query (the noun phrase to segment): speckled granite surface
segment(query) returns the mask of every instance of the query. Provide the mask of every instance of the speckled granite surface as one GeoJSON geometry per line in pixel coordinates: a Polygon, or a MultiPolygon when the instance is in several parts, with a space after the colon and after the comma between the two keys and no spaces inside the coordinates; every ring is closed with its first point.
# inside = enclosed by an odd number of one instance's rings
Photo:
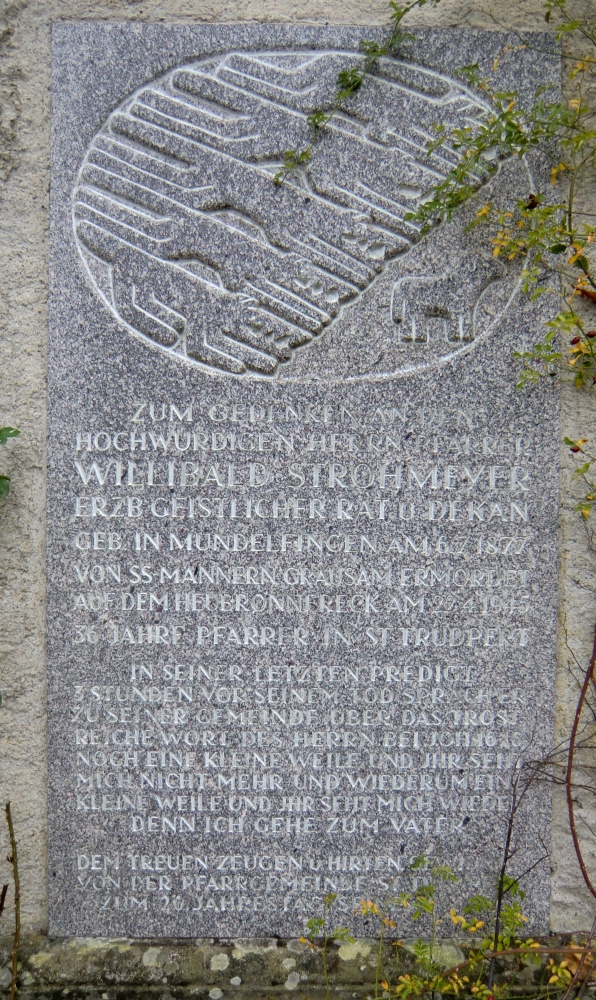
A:
{"type": "MultiPolygon", "coordinates": [[[[459,896],[492,886],[508,814],[510,781],[520,758],[537,757],[552,738],[556,588],[558,401],[552,386],[517,394],[511,351],[537,338],[543,314],[515,295],[518,273],[494,262],[481,234],[465,234],[473,209],[421,241],[404,215],[451,166],[450,156],[425,159],[424,144],[434,121],[460,125],[483,114],[483,101],[458,82],[454,71],[464,62],[491,65],[508,38],[471,32],[420,33],[398,63],[383,61],[314,152],[311,166],[278,188],[272,181],[284,150],[308,141],[307,113],[331,99],[338,66],[358,64],[359,29],[136,25],[62,24],[55,30],[48,515],[50,786],[50,927],[52,934],[152,936],[299,934],[328,891],[337,894],[333,919],[362,931],[352,912],[358,901],[408,889],[410,860],[422,851],[454,865],[459,896]]],[[[549,791],[535,787],[516,833],[520,871],[532,864],[549,836],[549,791]]],[[[503,86],[514,81],[527,99],[536,79],[557,81],[557,58],[525,49],[503,61],[503,86]]],[[[505,164],[481,197],[498,199],[501,185],[527,195],[545,163],[505,164]]],[[[538,867],[527,886],[535,927],[547,925],[549,872],[538,867]]]]}

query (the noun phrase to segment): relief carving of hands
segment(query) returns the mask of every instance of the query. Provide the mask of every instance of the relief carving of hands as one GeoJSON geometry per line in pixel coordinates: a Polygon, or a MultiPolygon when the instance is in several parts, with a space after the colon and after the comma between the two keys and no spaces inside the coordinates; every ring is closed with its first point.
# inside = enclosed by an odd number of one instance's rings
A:
{"type": "Polygon", "coordinates": [[[322,334],[417,238],[417,229],[403,217],[456,162],[448,148],[428,158],[425,151],[433,120],[454,126],[478,119],[485,110],[465,87],[435,73],[384,58],[316,144],[312,162],[277,187],[272,181],[287,148],[304,148],[313,138],[307,115],[332,102],[338,70],[361,62],[360,54],[340,52],[231,53],[175,70],[140,90],[113,113],[93,141],[82,164],[72,205],[77,243],[96,289],[119,320],[131,331],[180,356],[221,372],[271,375],[322,334]]]}

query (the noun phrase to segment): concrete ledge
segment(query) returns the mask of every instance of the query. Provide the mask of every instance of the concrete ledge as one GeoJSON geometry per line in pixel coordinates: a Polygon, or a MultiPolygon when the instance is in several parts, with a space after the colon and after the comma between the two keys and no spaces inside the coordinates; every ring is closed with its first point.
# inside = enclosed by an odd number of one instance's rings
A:
{"type": "MultiPolygon", "coordinates": [[[[172,941],[128,939],[53,939],[35,934],[25,939],[19,953],[19,996],[43,997],[72,996],[112,1000],[141,991],[144,996],[204,997],[213,1000],[240,995],[270,995],[324,996],[325,988],[320,955],[296,939],[286,941],[274,939],[221,941],[206,939],[172,941]]],[[[334,995],[346,999],[369,996],[374,991],[377,945],[375,941],[357,941],[352,944],[329,948],[329,965],[332,972],[334,995]]],[[[12,941],[8,936],[0,939],[0,987],[5,990],[10,982],[9,965],[12,941]]],[[[386,946],[384,959],[395,967],[395,948],[386,946]]]]}
{"type": "MultiPolygon", "coordinates": [[[[149,997],[157,999],[197,997],[203,1000],[238,1000],[242,997],[269,998],[293,995],[300,1000],[323,1000],[326,994],[321,955],[296,939],[175,940],[105,939],[53,939],[40,935],[32,935],[23,940],[19,953],[18,997],[33,1000],[56,1000],[63,997],[73,1000],[121,1000],[130,997],[149,997]]],[[[372,1000],[375,990],[378,940],[360,939],[350,944],[329,946],[328,955],[332,996],[340,1000],[372,1000]]],[[[414,960],[408,949],[409,942],[403,941],[404,947],[396,949],[394,941],[383,946],[382,978],[395,982],[399,975],[414,970],[414,960]]],[[[445,969],[464,959],[464,948],[473,942],[469,937],[466,942],[446,939],[437,945],[435,957],[445,969]]],[[[3,936],[0,940],[0,996],[8,995],[12,938],[3,936]]],[[[555,947],[570,943],[570,935],[542,939],[542,943],[555,947]]],[[[537,972],[525,967],[519,975],[526,985],[537,972]]]]}

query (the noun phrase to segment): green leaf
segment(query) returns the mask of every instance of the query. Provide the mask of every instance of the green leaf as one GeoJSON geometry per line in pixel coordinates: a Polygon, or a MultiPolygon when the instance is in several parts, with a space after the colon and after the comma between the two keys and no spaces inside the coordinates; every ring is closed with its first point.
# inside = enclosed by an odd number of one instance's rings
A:
{"type": "Polygon", "coordinates": [[[574,20],[558,26],[557,29],[557,35],[564,33],[571,32],[577,30],[580,26],[580,20],[574,20]]]}
{"type": "Polygon", "coordinates": [[[323,918],[312,917],[308,920],[306,925],[308,929],[312,932],[322,929],[324,925],[324,921],[323,918]]]}
{"type": "Polygon", "coordinates": [[[362,85],[364,78],[364,71],[355,68],[339,71],[337,78],[338,93],[337,98],[340,103],[359,89],[362,85]]]}
{"type": "Polygon", "coordinates": [[[462,77],[471,85],[477,84],[481,79],[479,63],[477,63],[466,65],[456,70],[454,75],[462,77]]]}
{"type": "Polygon", "coordinates": [[[317,129],[321,129],[325,127],[333,116],[320,110],[317,110],[307,117],[307,121],[310,127],[317,129]]]}
{"type": "Polygon", "coordinates": [[[276,186],[281,186],[288,174],[297,169],[301,166],[310,162],[312,151],[312,145],[299,152],[293,149],[284,151],[283,156],[283,166],[278,170],[273,179],[276,186]]]}
{"type": "Polygon", "coordinates": [[[0,444],[6,444],[8,439],[14,437],[18,436],[21,432],[17,429],[9,426],[0,428],[0,444]]]}
{"type": "Polygon", "coordinates": [[[479,894],[473,895],[469,898],[468,903],[464,908],[464,913],[483,913],[492,910],[494,904],[486,896],[479,894]]]}
{"type": "Polygon", "coordinates": [[[589,461],[584,463],[580,466],[575,469],[573,475],[577,477],[585,475],[589,470],[591,466],[591,461],[589,461]]]}
{"type": "Polygon", "coordinates": [[[351,934],[349,928],[340,926],[335,928],[332,933],[335,940],[347,943],[354,943],[354,939],[351,934]]]}
{"type": "Polygon", "coordinates": [[[587,274],[589,270],[589,263],[587,259],[584,255],[580,255],[574,262],[574,266],[580,268],[583,272],[587,274]]]}
{"type": "Polygon", "coordinates": [[[562,253],[567,250],[567,244],[557,243],[552,246],[548,247],[548,252],[554,254],[558,254],[562,253]]]}
{"type": "Polygon", "coordinates": [[[428,960],[430,953],[430,946],[422,941],[423,940],[419,939],[414,943],[413,950],[415,957],[419,960],[428,960]]]}
{"type": "Polygon", "coordinates": [[[5,475],[0,475],[0,498],[6,496],[10,491],[10,478],[5,475]]]}
{"type": "Polygon", "coordinates": [[[369,59],[377,58],[387,54],[386,46],[379,45],[377,42],[368,40],[361,40],[360,45],[361,50],[364,52],[369,59]]]}

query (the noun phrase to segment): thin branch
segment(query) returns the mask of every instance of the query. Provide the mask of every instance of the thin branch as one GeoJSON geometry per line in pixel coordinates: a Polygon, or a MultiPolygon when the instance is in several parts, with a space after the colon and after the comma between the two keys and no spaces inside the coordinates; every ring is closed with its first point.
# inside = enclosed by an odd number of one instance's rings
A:
{"type": "MultiPolygon", "coordinates": [[[[585,991],[588,984],[592,978],[595,970],[596,970],[596,959],[594,959],[588,971],[584,976],[577,996],[579,1000],[583,996],[585,991]]],[[[594,957],[591,955],[592,959],[594,957]]]]}
{"type": "MultiPolygon", "coordinates": [[[[493,941],[493,951],[497,952],[501,925],[501,917],[503,902],[506,890],[507,869],[510,861],[517,849],[511,845],[516,816],[524,796],[532,781],[532,776],[527,782],[519,799],[517,793],[521,774],[518,774],[513,782],[511,803],[504,846],[502,856],[502,861],[497,884],[497,902],[495,915],[493,941]]],[[[488,989],[493,991],[496,968],[496,958],[492,957],[490,964],[488,982],[488,989]]]]}
{"type": "Polygon", "coordinates": [[[20,941],[21,924],[20,919],[20,884],[18,866],[17,846],[9,801],[5,806],[11,849],[11,853],[8,859],[12,866],[13,871],[14,891],[15,926],[11,959],[11,982],[9,1000],[14,1000],[17,983],[18,961],[18,952],[20,941]]]}
{"type": "Polygon", "coordinates": [[[572,990],[580,979],[585,960],[588,954],[588,950],[593,940],[596,933],[596,918],[595,918],[585,944],[583,953],[578,967],[566,991],[562,1000],[568,1000],[572,990]]]}
{"type": "Polygon", "coordinates": [[[505,890],[504,895],[511,891],[514,887],[532,871],[550,857],[548,852],[547,852],[520,875],[511,882],[505,890]]]}
{"type": "Polygon", "coordinates": [[[581,816],[578,816],[579,820],[584,824],[592,835],[596,837],[596,833],[595,832],[588,822],[581,816]]]}
{"type": "Polygon", "coordinates": [[[596,898],[596,889],[593,884],[588,873],[583,856],[576,827],[572,779],[577,736],[582,712],[588,691],[592,683],[596,664],[596,626],[595,624],[592,655],[589,666],[587,670],[576,710],[569,743],[568,760],[565,779],[566,793],[570,829],[576,855],[584,881],[593,897],[596,898]]]}

